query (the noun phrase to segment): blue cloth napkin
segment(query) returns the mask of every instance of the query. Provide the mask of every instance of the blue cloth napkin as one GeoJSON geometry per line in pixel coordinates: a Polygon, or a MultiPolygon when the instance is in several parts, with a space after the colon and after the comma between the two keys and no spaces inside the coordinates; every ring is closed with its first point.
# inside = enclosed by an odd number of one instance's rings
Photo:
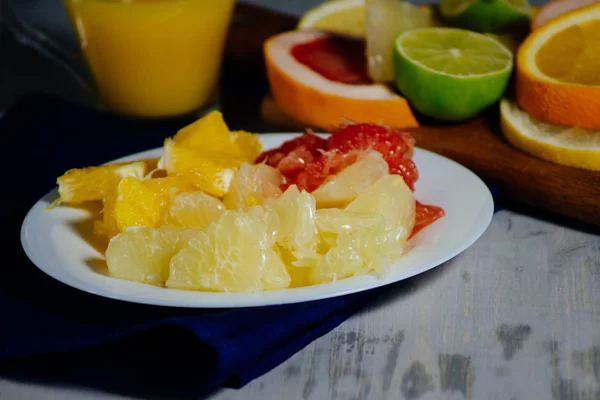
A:
{"type": "Polygon", "coordinates": [[[193,398],[222,386],[240,387],[278,365],[315,339],[331,330],[367,303],[374,295],[373,291],[326,300],[291,305],[241,309],[198,310],[139,305],[94,296],[71,288],[48,277],[28,261],[20,245],[19,230],[25,214],[35,201],[55,186],[55,179],[67,169],[97,164],[125,155],[160,146],[165,138],[187,123],[183,120],[160,121],[143,121],[127,119],[80,107],[52,96],[34,95],[24,99],[8,111],[0,120],[0,132],[5,148],[5,155],[11,162],[5,171],[1,211],[4,227],[10,234],[4,250],[0,278],[0,375],[16,379],[30,379],[95,386],[104,390],[150,398],[163,396],[193,398]]]}

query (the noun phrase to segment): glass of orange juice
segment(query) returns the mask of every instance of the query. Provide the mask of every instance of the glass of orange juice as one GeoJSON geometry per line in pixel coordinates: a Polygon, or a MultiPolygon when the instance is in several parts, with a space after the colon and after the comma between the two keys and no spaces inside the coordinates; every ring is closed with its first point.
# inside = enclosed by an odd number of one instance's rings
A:
{"type": "Polygon", "coordinates": [[[76,31],[87,66],[103,107],[115,113],[134,117],[155,118],[188,115],[212,103],[217,90],[223,50],[235,0],[63,0],[70,19],[76,31]]]}

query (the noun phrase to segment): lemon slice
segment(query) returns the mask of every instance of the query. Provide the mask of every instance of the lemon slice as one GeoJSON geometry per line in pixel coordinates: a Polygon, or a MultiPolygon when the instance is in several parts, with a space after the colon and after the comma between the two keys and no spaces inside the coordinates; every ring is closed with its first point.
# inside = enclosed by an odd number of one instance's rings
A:
{"type": "Polygon", "coordinates": [[[364,0],[338,0],[336,1],[326,2],[311,9],[304,14],[300,20],[298,25],[298,29],[309,29],[322,30],[330,32],[344,34],[361,37],[365,37],[365,17],[364,0]]]}
{"type": "Polygon", "coordinates": [[[502,131],[509,142],[518,148],[541,159],[568,166],[600,171],[600,130],[595,130],[576,127],[551,124],[534,118],[518,107],[516,103],[503,98],[500,105],[502,131]]]}

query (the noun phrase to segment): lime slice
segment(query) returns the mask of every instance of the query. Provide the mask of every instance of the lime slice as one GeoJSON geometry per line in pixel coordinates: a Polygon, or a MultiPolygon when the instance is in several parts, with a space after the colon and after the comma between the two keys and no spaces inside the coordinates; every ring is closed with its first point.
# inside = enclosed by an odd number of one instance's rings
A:
{"type": "Polygon", "coordinates": [[[509,81],[513,66],[513,56],[510,50],[495,39],[479,33],[453,28],[422,28],[405,32],[397,38],[394,49],[394,63],[396,82],[399,89],[415,109],[423,114],[440,120],[457,121],[471,118],[498,100],[502,95],[509,81]]]}
{"type": "Polygon", "coordinates": [[[393,0],[366,0],[366,32],[368,71],[371,78],[376,81],[392,82],[394,78],[393,65],[393,53],[394,41],[401,33],[415,28],[436,26],[440,24],[435,21],[434,14],[431,7],[417,6],[405,1],[393,0]]]}
{"type": "Polygon", "coordinates": [[[504,30],[509,27],[522,26],[528,25],[531,12],[531,8],[527,0],[441,0],[440,9],[442,16],[455,26],[480,32],[493,32],[504,30]]]}
{"type": "Polygon", "coordinates": [[[312,29],[363,37],[365,36],[365,15],[364,0],[338,0],[334,1],[326,2],[315,7],[306,12],[301,18],[298,25],[298,29],[312,29]]]}

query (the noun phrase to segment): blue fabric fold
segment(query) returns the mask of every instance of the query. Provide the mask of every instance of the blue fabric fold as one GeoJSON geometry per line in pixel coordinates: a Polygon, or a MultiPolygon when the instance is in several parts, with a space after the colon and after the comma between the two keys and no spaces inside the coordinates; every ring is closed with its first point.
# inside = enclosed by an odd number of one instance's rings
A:
{"type": "Polygon", "coordinates": [[[376,292],[371,291],[325,300],[291,305],[236,309],[198,310],[139,305],[102,298],[70,288],[45,275],[29,262],[20,246],[19,229],[25,214],[34,202],[55,186],[55,179],[67,169],[103,163],[109,160],[162,145],[163,140],[189,122],[185,120],[153,121],[132,120],[77,106],[53,96],[35,95],[25,98],[9,110],[0,120],[0,132],[13,167],[5,176],[4,185],[12,191],[2,197],[2,217],[9,235],[0,282],[0,375],[11,378],[88,385],[115,392],[136,395],[146,398],[170,397],[193,398],[223,386],[240,387],[278,365],[311,342],[334,328],[370,301],[376,292]]]}

